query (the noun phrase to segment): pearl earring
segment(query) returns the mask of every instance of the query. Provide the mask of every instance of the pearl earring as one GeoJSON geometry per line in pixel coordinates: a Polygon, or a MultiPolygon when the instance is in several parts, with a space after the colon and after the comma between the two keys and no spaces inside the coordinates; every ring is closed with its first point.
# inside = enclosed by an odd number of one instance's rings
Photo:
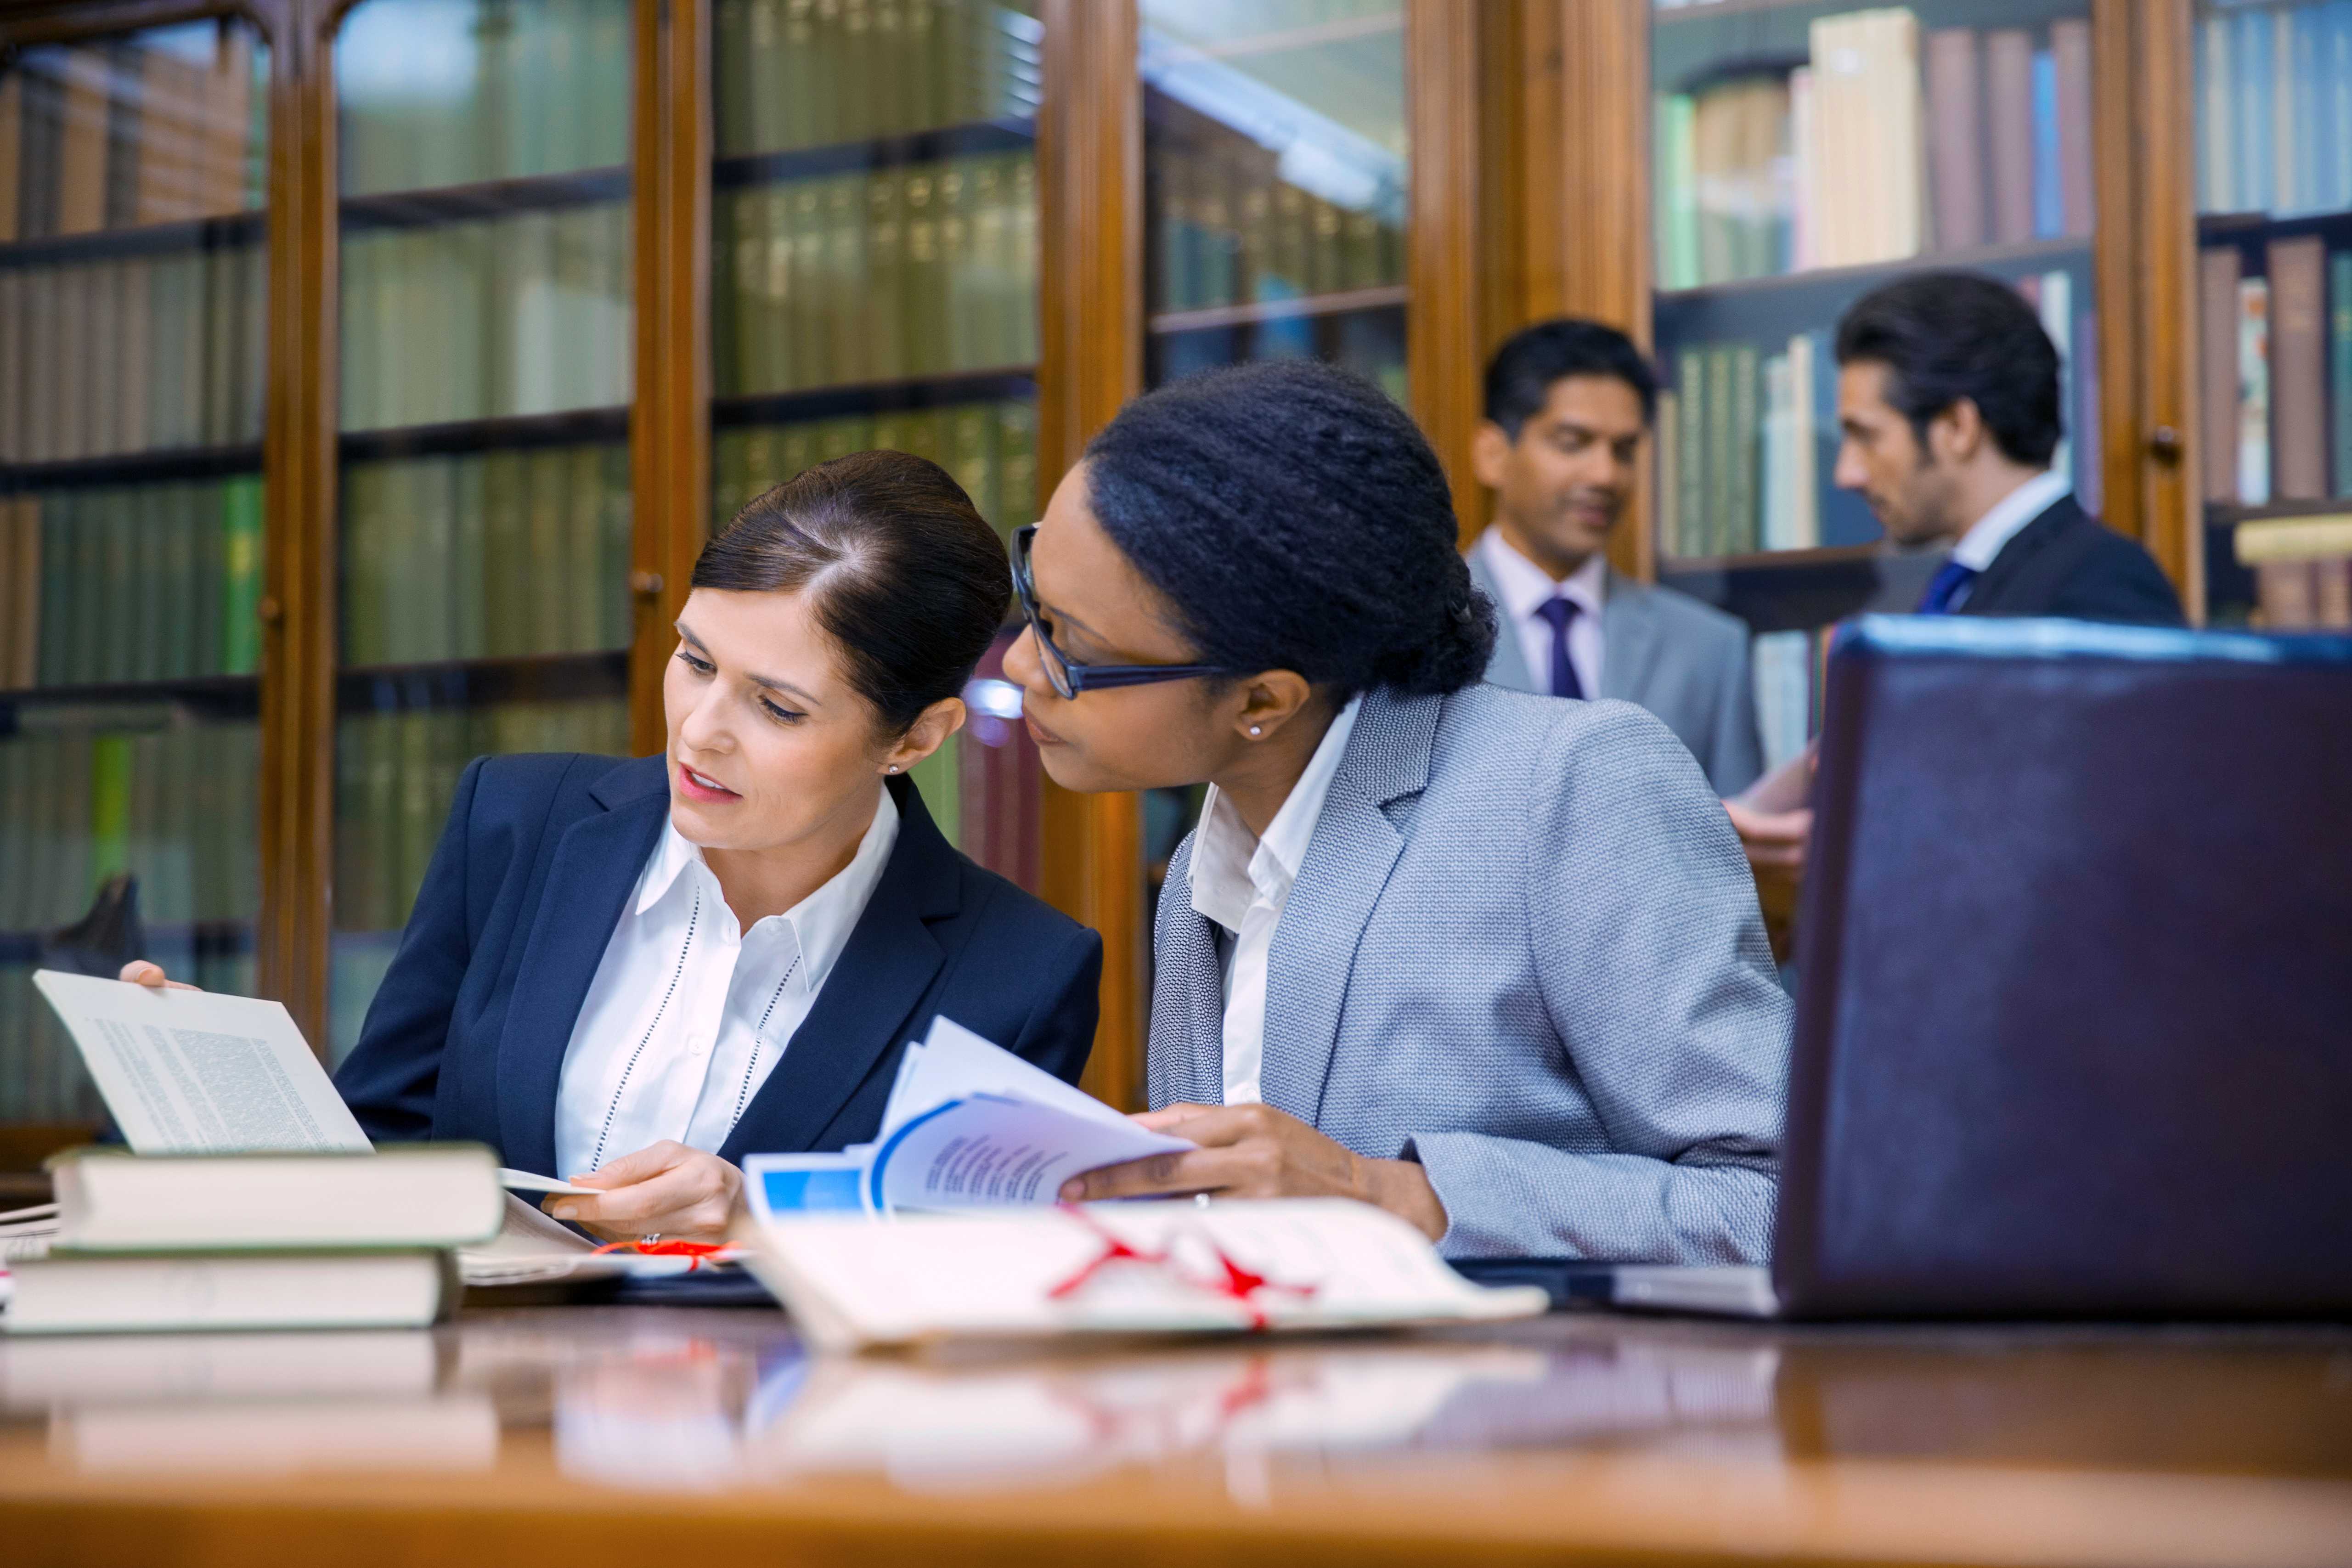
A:
{"type": "Polygon", "coordinates": [[[1254,725],[1249,728],[1249,734],[1254,738],[1262,736],[1263,731],[1261,726],[1254,725]]]}
{"type": "Polygon", "coordinates": [[[886,768],[887,773],[896,774],[900,771],[898,764],[888,764],[886,768]]]}

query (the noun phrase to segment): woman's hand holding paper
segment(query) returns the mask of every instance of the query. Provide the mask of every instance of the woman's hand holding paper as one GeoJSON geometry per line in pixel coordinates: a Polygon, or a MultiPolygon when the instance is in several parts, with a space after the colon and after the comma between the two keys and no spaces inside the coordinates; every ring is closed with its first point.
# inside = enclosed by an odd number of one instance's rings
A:
{"type": "Polygon", "coordinates": [[[596,1173],[569,1177],[574,1184],[599,1189],[595,1198],[551,1194],[541,1205],[553,1217],[579,1225],[608,1242],[634,1242],[651,1233],[667,1239],[714,1243],[727,1239],[730,1221],[741,1205],[742,1176],[738,1168],[715,1155],[673,1141],[663,1141],[604,1164],[596,1173]]]}
{"type": "Polygon", "coordinates": [[[1097,1169],[1064,1184],[1060,1196],[1071,1202],[1201,1194],[1225,1197],[1341,1196],[1354,1198],[1401,1215],[1437,1240],[1449,1227],[1445,1211],[1422,1166],[1412,1161],[1365,1159],[1294,1117],[1259,1103],[1216,1108],[1181,1102],[1134,1118],[1145,1128],[1190,1139],[1201,1147],[1097,1169]]]}

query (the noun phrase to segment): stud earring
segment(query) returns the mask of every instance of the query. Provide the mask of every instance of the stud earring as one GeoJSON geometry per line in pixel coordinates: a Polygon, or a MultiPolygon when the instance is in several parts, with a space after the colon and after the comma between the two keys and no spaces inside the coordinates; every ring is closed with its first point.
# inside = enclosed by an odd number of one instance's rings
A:
{"type": "Polygon", "coordinates": [[[1249,733],[1254,739],[1262,736],[1263,731],[1261,726],[1254,725],[1249,728],[1249,733]]]}
{"type": "Polygon", "coordinates": [[[896,774],[900,771],[898,764],[888,764],[886,768],[887,773],[896,774]]]}

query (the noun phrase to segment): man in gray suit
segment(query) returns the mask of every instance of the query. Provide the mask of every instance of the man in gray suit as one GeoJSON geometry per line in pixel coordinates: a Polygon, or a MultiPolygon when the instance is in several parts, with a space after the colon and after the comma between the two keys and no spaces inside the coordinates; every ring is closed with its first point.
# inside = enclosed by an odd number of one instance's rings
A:
{"type": "Polygon", "coordinates": [[[1658,716],[1695,755],[1719,796],[1744,790],[1761,772],[1761,752],[1750,681],[1748,630],[1741,621],[1678,592],[1630,580],[1609,567],[1602,550],[1633,490],[1640,448],[1655,409],[1656,382],[1647,360],[1623,333],[1595,321],[1562,319],[1532,325],[1504,343],[1485,375],[1486,416],[1473,446],[1475,472],[1496,497],[1494,522],[1467,553],[1474,580],[1496,605],[1502,626],[1486,678],[1492,683],[1542,695],[1629,700],[1658,716]]]}

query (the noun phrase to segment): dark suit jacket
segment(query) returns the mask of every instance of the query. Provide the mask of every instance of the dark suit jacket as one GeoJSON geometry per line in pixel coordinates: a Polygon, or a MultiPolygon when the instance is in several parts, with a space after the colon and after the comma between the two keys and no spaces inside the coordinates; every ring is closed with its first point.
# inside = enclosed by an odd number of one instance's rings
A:
{"type": "Polygon", "coordinates": [[[2172,585],[2141,545],[2099,524],[2070,495],[2063,497],[2013,535],[1976,582],[1956,614],[1991,616],[2050,616],[2097,621],[2181,626],[2185,618],[2172,585]]]}
{"type": "MultiPolygon", "coordinates": [[[[467,768],[399,948],[337,1085],[373,1140],[474,1140],[496,1148],[506,1165],[555,1176],[554,1111],[560,1070],[579,1010],[619,917],[667,817],[666,761],[547,753],[480,759],[467,768]]],[[[875,1137],[905,1044],[941,1014],[1073,1083],[1090,1052],[1097,1010],[1101,938],[960,855],[941,837],[908,779],[889,780],[902,822],[882,877],[810,1014],[719,1153],[739,1164],[746,1153],[832,1151],[875,1137]]]]}

